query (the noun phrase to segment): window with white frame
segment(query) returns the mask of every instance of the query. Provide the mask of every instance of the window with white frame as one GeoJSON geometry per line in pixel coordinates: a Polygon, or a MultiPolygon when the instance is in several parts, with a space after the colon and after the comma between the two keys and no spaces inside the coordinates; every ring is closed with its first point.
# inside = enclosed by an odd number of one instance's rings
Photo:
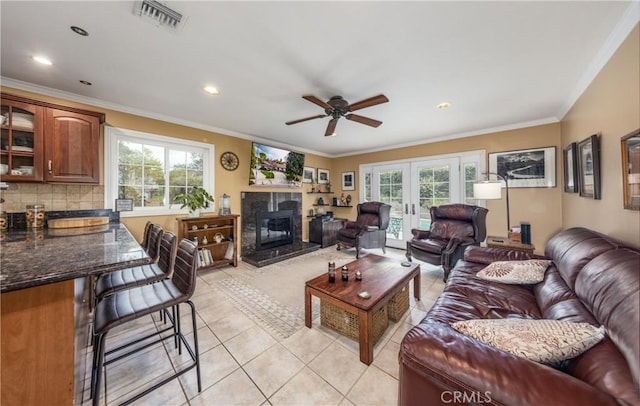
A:
{"type": "Polygon", "coordinates": [[[113,209],[116,198],[133,200],[133,212],[121,212],[121,216],[163,215],[186,212],[188,209],[180,209],[181,204],[173,203],[175,196],[194,186],[202,187],[210,193],[214,192],[214,145],[111,127],[105,127],[105,207],[113,209]]]}

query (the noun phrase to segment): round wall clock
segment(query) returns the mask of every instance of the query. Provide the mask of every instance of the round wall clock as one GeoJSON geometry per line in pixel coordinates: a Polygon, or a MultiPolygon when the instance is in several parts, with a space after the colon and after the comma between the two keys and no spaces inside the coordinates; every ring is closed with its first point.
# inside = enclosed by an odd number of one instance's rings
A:
{"type": "Polygon", "coordinates": [[[229,171],[232,171],[238,168],[239,164],[239,160],[237,155],[233,152],[227,151],[222,154],[220,158],[220,161],[223,168],[229,171]]]}

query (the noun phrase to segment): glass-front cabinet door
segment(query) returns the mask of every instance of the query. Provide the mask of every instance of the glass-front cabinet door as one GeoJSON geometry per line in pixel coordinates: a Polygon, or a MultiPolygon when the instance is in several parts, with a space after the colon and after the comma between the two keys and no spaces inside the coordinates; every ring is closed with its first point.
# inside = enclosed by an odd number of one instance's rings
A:
{"type": "Polygon", "coordinates": [[[0,178],[4,181],[38,181],[43,179],[42,166],[43,139],[42,124],[42,107],[16,101],[2,99],[0,110],[0,178]]]}

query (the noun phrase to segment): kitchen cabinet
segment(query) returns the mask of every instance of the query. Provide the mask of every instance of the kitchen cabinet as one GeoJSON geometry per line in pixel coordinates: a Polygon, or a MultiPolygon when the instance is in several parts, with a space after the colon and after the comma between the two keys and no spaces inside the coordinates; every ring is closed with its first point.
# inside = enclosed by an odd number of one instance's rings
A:
{"type": "Polygon", "coordinates": [[[2,99],[0,110],[0,176],[3,181],[43,181],[43,132],[42,107],[18,101],[2,99]]]}
{"type": "Polygon", "coordinates": [[[99,183],[100,178],[99,163],[99,117],[91,116],[47,107],[44,122],[45,134],[44,159],[46,168],[44,178],[48,182],[88,183],[99,183]]]}
{"type": "Polygon", "coordinates": [[[104,114],[25,98],[8,94],[1,94],[0,126],[2,133],[0,140],[0,175],[3,181],[32,182],[90,183],[97,184],[100,179],[99,153],[100,149],[100,124],[104,122],[104,114]]]}
{"type": "Polygon", "coordinates": [[[230,265],[237,266],[238,224],[239,215],[221,215],[219,216],[207,216],[191,218],[179,218],[179,235],[180,239],[185,238],[196,242],[199,249],[198,268],[203,269],[213,268],[225,265],[230,265]]]}

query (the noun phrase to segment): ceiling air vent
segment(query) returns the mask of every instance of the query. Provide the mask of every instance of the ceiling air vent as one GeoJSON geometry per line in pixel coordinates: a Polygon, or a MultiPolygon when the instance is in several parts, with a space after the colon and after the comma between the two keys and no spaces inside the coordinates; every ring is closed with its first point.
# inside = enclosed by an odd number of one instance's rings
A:
{"type": "Polygon", "coordinates": [[[165,27],[175,30],[182,28],[186,19],[182,14],[155,0],[145,0],[141,1],[135,2],[134,13],[143,19],[152,23],[157,26],[165,27]]]}

